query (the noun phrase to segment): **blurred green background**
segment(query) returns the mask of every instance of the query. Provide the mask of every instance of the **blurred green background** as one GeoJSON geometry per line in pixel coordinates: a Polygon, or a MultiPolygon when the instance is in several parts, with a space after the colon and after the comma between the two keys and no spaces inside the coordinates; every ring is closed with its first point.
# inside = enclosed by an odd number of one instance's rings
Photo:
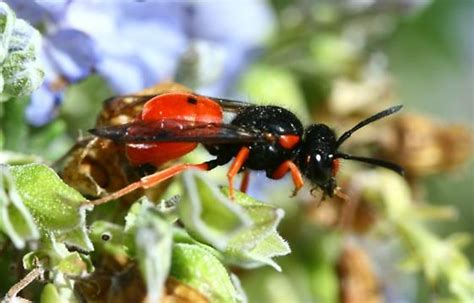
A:
{"type": "MultiPolygon", "coordinates": [[[[396,31],[394,37],[387,44],[387,53],[390,59],[390,68],[396,79],[397,91],[403,104],[410,110],[429,114],[440,121],[461,122],[474,129],[474,1],[464,0],[447,1],[443,0],[436,0],[418,15],[405,18],[396,31]]],[[[446,235],[455,231],[464,230],[474,236],[474,164],[472,159],[469,164],[452,173],[429,177],[424,181],[427,186],[427,200],[434,204],[450,204],[459,209],[459,218],[453,221],[434,224],[433,227],[441,234],[446,235]]],[[[466,250],[471,262],[474,263],[474,246],[472,242],[466,250]]]]}

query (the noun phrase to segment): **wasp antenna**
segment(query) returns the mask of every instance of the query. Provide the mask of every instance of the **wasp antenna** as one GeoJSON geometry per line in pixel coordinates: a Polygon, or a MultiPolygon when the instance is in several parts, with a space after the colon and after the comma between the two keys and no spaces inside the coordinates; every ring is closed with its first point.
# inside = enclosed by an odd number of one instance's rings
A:
{"type": "Polygon", "coordinates": [[[354,156],[342,153],[337,153],[333,156],[336,158],[340,158],[344,159],[357,161],[366,163],[377,166],[386,168],[391,170],[397,173],[402,176],[404,176],[405,172],[405,171],[402,167],[397,164],[390,162],[378,159],[355,156],[354,156]]]}
{"type": "Polygon", "coordinates": [[[361,128],[375,121],[398,112],[403,106],[402,105],[398,105],[389,108],[378,113],[360,122],[352,128],[344,133],[340,136],[336,143],[336,147],[338,147],[346,140],[356,131],[361,128]]]}

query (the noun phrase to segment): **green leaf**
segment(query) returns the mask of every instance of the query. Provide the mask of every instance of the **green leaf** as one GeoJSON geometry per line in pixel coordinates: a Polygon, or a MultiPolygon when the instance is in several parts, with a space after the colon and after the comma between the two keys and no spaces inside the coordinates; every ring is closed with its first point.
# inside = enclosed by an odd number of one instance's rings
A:
{"type": "Polygon", "coordinates": [[[158,302],[164,292],[164,284],[167,278],[171,264],[172,232],[171,224],[167,221],[154,205],[147,200],[142,200],[141,203],[135,203],[131,208],[129,214],[126,219],[127,222],[125,230],[133,236],[134,241],[133,254],[138,261],[139,267],[146,282],[148,291],[148,300],[151,302],[158,302]]]}
{"type": "Polygon", "coordinates": [[[209,181],[203,172],[185,172],[184,181],[186,190],[186,196],[178,205],[180,219],[191,236],[214,247],[222,253],[226,262],[248,268],[260,266],[267,264],[280,271],[280,267],[271,258],[284,255],[290,252],[289,245],[276,233],[276,228],[284,215],[284,211],[270,204],[259,202],[242,193],[236,192],[235,201],[229,200],[227,190],[221,190],[216,185],[209,181]]]}
{"type": "Polygon", "coordinates": [[[76,276],[78,277],[88,273],[92,272],[93,266],[89,258],[84,256],[77,252],[73,252],[61,260],[55,269],[64,275],[69,276],[76,276]]]}
{"type": "Polygon", "coordinates": [[[82,204],[85,200],[77,191],[63,183],[53,170],[44,165],[36,164],[27,164],[29,165],[13,166],[9,168],[14,178],[14,182],[25,205],[31,214],[41,234],[47,237],[52,237],[58,240],[78,247],[83,250],[88,251],[93,250],[93,246],[88,237],[85,222],[85,215],[86,207],[82,204]]]}
{"type": "Polygon", "coordinates": [[[38,250],[37,251],[33,251],[29,252],[23,256],[22,260],[23,268],[27,270],[33,270],[33,269],[41,266],[45,267],[45,264],[48,264],[50,260],[48,254],[47,255],[44,251],[38,250]]]}
{"type": "Polygon", "coordinates": [[[231,238],[244,228],[251,224],[250,218],[238,204],[232,202],[227,195],[223,194],[216,185],[209,181],[206,175],[202,173],[194,171],[190,171],[183,174],[185,189],[185,195],[178,205],[179,218],[191,235],[197,239],[221,250],[225,249],[231,238]]]}
{"type": "Polygon", "coordinates": [[[200,246],[202,248],[207,250],[217,258],[222,261],[224,258],[223,254],[219,251],[212,247],[208,245],[198,241],[190,236],[185,229],[181,228],[174,227],[173,230],[173,243],[181,243],[192,244],[200,246]]]}
{"type": "Polygon", "coordinates": [[[54,284],[50,283],[48,283],[43,289],[41,293],[40,300],[41,303],[56,303],[61,302],[61,299],[57,289],[56,288],[54,284]]]}
{"type": "Polygon", "coordinates": [[[74,290],[74,282],[63,275],[56,275],[52,280],[53,282],[46,285],[43,289],[40,299],[40,303],[73,303],[80,302],[76,296],[74,290]]]}
{"type": "Polygon", "coordinates": [[[25,241],[39,239],[39,232],[32,216],[24,204],[24,202],[19,193],[11,173],[8,167],[0,164],[0,228],[12,241],[15,246],[20,249],[25,247],[25,241]]]}
{"type": "Polygon", "coordinates": [[[179,195],[176,195],[166,200],[163,200],[159,203],[155,205],[146,197],[143,197],[137,201],[137,203],[133,204],[128,213],[126,217],[126,224],[125,229],[127,230],[136,226],[138,220],[142,219],[140,217],[143,205],[147,205],[147,207],[151,207],[170,223],[174,223],[177,219],[177,205],[180,199],[179,195]]]}
{"type": "Polygon", "coordinates": [[[196,289],[203,294],[212,302],[237,302],[241,298],[238,292],[235,288],[226,269],[214,255],[207,250],[198,245],[190,244],[180,243],[173,245],[173,250],[171,271],[170,275],[182,282],[196,289]]]}
{"type": "Polygon", "coordinates": [[[44,77],[44,73],[38,59],[41,46],[41,37],[38,31],[23,20],[15,18],[14,14],[8,6],[3,1],[0,5],[0,57],[1,73],[0,100],[7,100],[12,97],[31,94],[42,82],[44,77]]]}
{"type": "MultiPolygon", "coordinates": [[[[284,215],[284,211],[269,204],[257,201],[241,192],[235,192],[235,202],[240,205],[252,220],[252,225],[244,229],[229,241],[229,244],[223,252],[228,262],[241,266],[249,268],[260,266],[266,264],[271,266],[281,272],[281,268],[271,259],[274,257],[289,254],[291,251],[286,241],[277,233],[276,229],[284,215]]],[[[229,191],[225,189],[223,191],[226,195],[229,191]]]]}
{"type": "Polygon", "coordinates": [[[28,253],[23,256],[23,267],[28,270],[31,270],[38,267],[42,267],[51,271],[50,276],[54,278],[69,277],[73,276],[80,277],[93,271],[94,267],[88,255],[75,251],[70,251],[64,243],[57,242],[53,237],[51,238],[45,238],[39,241],[37,249],[28,253]]]}

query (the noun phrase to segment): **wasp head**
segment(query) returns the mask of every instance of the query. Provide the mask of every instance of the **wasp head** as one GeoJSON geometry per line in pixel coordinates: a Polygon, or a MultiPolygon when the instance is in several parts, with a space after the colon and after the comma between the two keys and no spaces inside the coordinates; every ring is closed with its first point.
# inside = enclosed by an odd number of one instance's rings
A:
{"type": "Polygon", "coordinates": [[[335,178],[336,172],[337,174],[338,160],[335,156],[337,147],[336,144],[337,140],[334,131],[324,124],[313,124],[306,129],[299,154],[298,165],[303,175],[314,184],[323,190],[326,195],[332,197],[337,184],[335,178]]]}
{"type": "Polygon", "coordinates": [[[401,105],[391,107],[376,114],[360,122],[337,138],[335,132],[327,126],[323,124],[314,124],[309,126],[305,131],[302,143],[299,150],[298,165],[303,175],[316,185],[323,190],[324,194],[333,197],[337,184],[335,178],[339,165],[339,159],[353,160],[390,169],[402,175],[404,174],[404,169],[397,164],[378,159],[355,156],[349,155],[338,151],[341,144],[345,141],[355,132],[361,128],[380,119],[398,112],[403,107],[401,105]]]}

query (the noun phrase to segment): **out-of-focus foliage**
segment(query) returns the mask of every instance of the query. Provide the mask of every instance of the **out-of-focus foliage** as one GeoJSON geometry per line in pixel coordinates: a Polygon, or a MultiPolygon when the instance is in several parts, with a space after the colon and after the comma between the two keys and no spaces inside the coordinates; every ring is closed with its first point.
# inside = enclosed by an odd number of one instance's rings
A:
{"type": "MultiPolygon", "coordinates": [[[[350,1],[252,1],[185,3],[100,3],[92,1],[44,2],[17,0],[0,3],[1,64],[4,86],[0,111],[0,166],[0,270],[5,278],[0,280],[0,296],[9,299],[21,297],[43,302],[320,302],[468,302],[474,297],[472,227],[472,171],[464,171],[473,151],[472,129],[457,121],[457,115],[473,119],[461,101],[472,106],[473,98],[466,93],[472,83],[472,46],[463,41],[472,26],[474,6],[468,1],[350,1]],[[289,181],[269,181],[262,175],[252,174],[248,195],[237,192],[234,202],[229,199],[227,189],[219,186],[226,183],[225,168],[203,173],[191,171],[148,190],[138,190],[119,201],[93,207],[87,200],[113,192],[151,172],[148,167],[135,168],[128,161],[122,144],[88,136],[86,130],[98,125],[115,125],[134,120],[144,103],[129,104],[125,98],[101,102],[116,93],[132,93],[163,80],[179,81],[189,87],[170,82],[148,88],[137,94],[189,91],[283,106],[296,113],[306,125],[314,121],[334,127],[338,134],[377,111],[397,103],[404,104],[404,112],[366,127],[343,144],[344,152],[383,158],[402,164],[406,170],[405,179],[382,169],[374,169],[345,160],[336,179],[348,199],[337,197],[323,201],[310,194],[311,183],[292,199],[289,181]],[[41,83],[42,73],[38,68],[38,50],[45,65],[45,83],[30,97],[26,97],[41,83]],[[38,32],[14,15],[29,21],[44,37],[40,48],[38,32]],[[447,113],[436,120],[426,114],[447,113]]],[[[195,163],[210,159],[202,148],[180,160],[195,163]]]]}
{"type": "MultiPolygon", "coordinates": [[[[467,3],[448,4],[442,0],[435,3],[410,1],[383,2],[337,1],[294,2],[275,1],[280,23],[280,33],[258,64],[258,70],[277,70],[286,75],[286,82],[277,87],[293,87],[282,91],[281,96],[302,94],[314,119],[336,125],[339,131],[346,129],[378,109],[396,102],[404,103],[406,110],[429,100],[416,100],[429,96],[422,93],[429,84],[430,75],[417,81],[418,76],[435,72],[425,61],[423,55],[432,52],[441,60],[443,50],[415,44],[395,44],[392,37],[403,43],[407,42],[402,36],[405,31],[425,42],[437,33],[434,28],[459,45],[444,29],[446,25],[439,18],[452,22],[457,18],[448,19],[449,14],[464,11],[463,15],[468,14],[467,3]],[[417,52],[417,59],[422,62],[424,71],[420,72],[408,49],[417,52]],[[392,66],[396,71],[405,70],[396,80],[391,72],[392,66]],[[407,87],[405,76],[410,76],[409,93],[398,90],[407,87]],[[427,85],[418,89],[418,94],[413,94],[418,83],[427,85]],[[395,67],[389,61],[394,55],[397,60],[395,67]],[[420,24],[425,28],[410,29],[420,24]],[[415,30],[423,30],[424,37],[415,30]],[[391,51],[387,55],[387,44],[391,51]]],[[[411,251],[439,252],[436,258],[431,255],[411,255],[417,259],[418,268],[430,282],[426,286],[419,282],[417,286],[438,299],[449,298],[455,301],[464,301],[472,295],[472,267],[457,246],[432,234],[428,228],[435,221],[437,226],[447,226],[442,221],[453,221],[456,212],[452,209],[440,208],[411,208],[406,212],[420,215],[411,222],[402,214],[397,224],[389,219],[388,214],[357,198],[361,185],[366,177],[360,175],[352,177],[342,186],[355,205],[340,206],[340,201],[330,205],[304,207],[314,222],[331,230],[336,225],[351,225],[352,232],[344,232],[350,235],[364,233],[362,240],[357,235],[356,250],[372,250],[369,263],[375,263],[374,285],[383,285],[375,302],[407,300],[416,301],[416,281],[408,279],[406,274],[398,270],[396,265],[402,262],[400,250],[404,246],[411,251]],[[380,240],[379,225],[391,225],[384,237],[393,241],[380,240]],[[392,248],[392,254],[383,253],[387,244],[392,248]],[[424,215],[435,217],[425,222],[421,222],[424,215]],[[431,249],[426,250],[415,243],[422,243],[431,249]],[[432,265],[442,263],[447,262],[436,269],[432,265]],[[391,244],[397,238],[397,245],[391,244]]],[[[401,164],[406,168],[411,187],[407,202],[416,205],[429,200],[423,194],[425,177],[433,179],[442,172],[458,171],[472,157],[472,129],[461,124],[453,125],[418,114],[403,114],[370,126],[346,143],[346,149],[356,154],[369,153],[385,157],[401,164]]],[[[241,87],[257,100],[266,100],[271,76],[257,77],[251,72],[244,76],[241,87]]],[[[464,211],[460,212],[461,221],[472,220],[472,192],[467,184],[472,182],[471,174],[461,170],[468,195],[446,190],[444,205],[453,205],[452,196],[460,197],[464,211]]],[[[298,283],[281,280],[279,285],[289,297],[282,296],[282,301],[310,301],[298,283]],[[290,294],[300,294],[297,300],[290,294]]],[[[294,230],[309,228],[303,224],[300,228],[294,227],[293,213],[287,209],[290,234],[286,234],[295,253],[313,246],[309,243],[297,247],[301,241],[294,230]]],[[[362,293],[344,296],[352,291],[332,288],[332,296],[321,297],[317,291],[312,295],[325,301],[334,301],[338,293],[344,302],[358,302],[356,298],[370,299],[362,293]]],[[[251,301],[276,301],[270,290],[260,287],[249,292],[251,301]]],[[[459,100],[456,106],[463,106],[472,112],[472,96],[464,96],[470,85],[461,86],[455,96],[471,99],[459,100]]],[[[353,165],[343,163],[340,179],[353,174],[353,165]]],[[[308,267],[315,253],[299,260],[303,267],[308,267]]],[[[469,28],[469,18],[454,21],[464,28],[469,28]]],[[[439,192],[446,186],[439,180],[436,187],[427,190],[439,192]]],[[[286,101],[289,108],[294,109],[294,97],[279,99],[286,101]]],[[[354,277],[345,277],[344,281],[355,279],[366,269],[359,267],[359,273],[352,273],[354,277]]],[[[472,55],[467,66],[471,73],[464,73],[472,82],[472,55]]],[[[462,229],[472,234],[472,223],[466,223],[462,229]]],[[[282,201],[280,193],[273,193],[284,206],[291,202],[282,201]]],[[[400,200],[393,200],[386,206],[398,207],[400,200]]],[[[322,241],[326,237],[324,228],[317,237],[322,241]]],[[[397,196],[397,189],[387,190],[387,194],[397,196]]],[[[448,84],[436,88],[447,93],[448,84]]],[[[273,275],[268,274],[268,284],[274,283],[273,275]]],[[[439,47],[444,39],[428,45],[439,47]]],[[[419,291],[419,300],[424,302],[423,291],[419,291]]],[[[452,100],[443,102],[443,107],[450,106],[452,100]]],[[[442,69],[446,75],[454,73],[448,69],[442,69]]],[[[311,281],[309,273],[302,280],[311,281]]],[[[374,173],[373,178],[378,179],[383,177],[374,173]]],[[[430,199],[438,199],[436,195],[430,195],[430,199]]],[[[252,194],[262,194],[259,189],[252,194]]],[[[316,203],[305,197],[309,203],[316,203]]],[[[294,254],[286,258],[294,259],[294,254]]],[[[305,289],[310,289],[313,281],[305,289]]]]}

